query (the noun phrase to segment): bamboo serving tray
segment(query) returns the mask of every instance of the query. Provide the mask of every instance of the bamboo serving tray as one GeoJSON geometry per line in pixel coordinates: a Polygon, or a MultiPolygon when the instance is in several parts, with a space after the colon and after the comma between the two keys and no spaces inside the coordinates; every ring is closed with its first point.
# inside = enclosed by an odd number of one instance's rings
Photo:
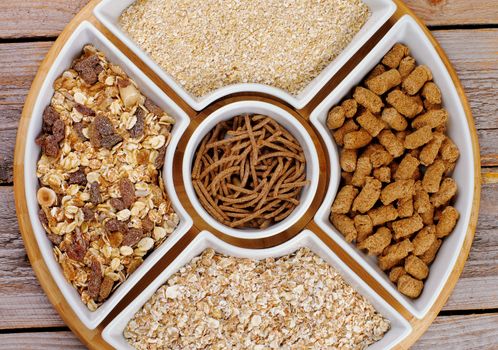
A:
{"type": "Polygon", "coordinates": [[[401,0],[394,0],[397,6],[397,11],[377,32],[337,73],[304,108],[297,110],[284,102],[271,96],[258,93],[243,93],[235,94],[214,102],[202,111],[197,112],[186,103],[127,47],[114,36],[93,16],[92,11],[101,0],[92,0],[67,26],[50,50],[40,67],[27,97],[20,122],[16,144],[14,166],[14,185],[17,214],[21,232],[30,261],[40,283],[49,299],[64,321],[86,346],[91,349],[113,349],[102,339],[102,330],[148,285],[168,266],[201,231],[207,230],[228,243],[237,246],[256,249],[275,246],[288,240],[306,228],[311,230],[347,265],[388,303],[410,322],[412,331],[395,349],[407,349],[416,342],[431,324],[448,299],[462,271],[473,241],[477,222],[480,198],[480,158],[478,140],[471,111],[463,89],[454,69],[442,49],[426,27],[407,7],[401,0]],[[214,111],[225,105],[238,101],[251,100],[268,102],[277,106],[292,114],[312,137],[320,162],[320,174],[330,174],[330,165],[326,146],[309,120],[312,112],[362,60],[400,18],[405,15],[409,15],[416,21],[432,44],[449,72],[464,110],[471,137],[475,177],[474,188],[464,189],[472,192],[472,209],[463,244],[453,269],[436,301],[422,319],[417,318],[397,301],[391,294],[336,242],[320,228],[313,218],[323,201],[327,191],[329,181],[327,176],[320,176],[317,192],[309,209],[301,218],[288,229],[281,233],[267,238],[249,240],[232,237],[214,229],[194,210],[186,194],[181,174],[181,165],[185,148],[190,137],[198,125],[214,111]],[[89,21],[111,41],[159,87],[189,115],[191,122],[179,142],[173,165],[174,183],[179,198],[194,222],[193,226],[131,290],[96,329],[91,330],[84,326],[63,296],[56,284],[42,256],[35,237],[28,213],[24,177],[24,158],[27,132],[33,112],[33,108],[49,70],[70,36],[83,21],[89,21]]]}

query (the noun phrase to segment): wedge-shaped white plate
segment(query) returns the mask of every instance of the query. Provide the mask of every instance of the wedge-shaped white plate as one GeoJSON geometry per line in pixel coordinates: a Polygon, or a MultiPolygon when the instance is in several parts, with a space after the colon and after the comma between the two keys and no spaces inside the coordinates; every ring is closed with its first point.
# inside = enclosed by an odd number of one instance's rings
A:
{"type": "Polygon", "coordinates": [[[475,174],[470,132],[465,113],[457,91],[445,66],[432,44],[418,24],[410,16],[403,16],[368,55],[319,106],[313,111],[310,119],[313,125],[318,129],[328,148],[332,171],[329,188],[325,200],[315,216],[316,223],[367,270],[376,279],[406,308],[419,319],[423,318],[437,299],[453,268],[460,253],[465,237],[471,214],[475,174]],[[430,274],[422,294],[418,299],[412,300],[399,293],[386,274],[377,267],[376,258],[370,257],[360,251],[352,244],[348,243],[329,221],[330,210],[340,182],[340,167],[338,157],[338,150],[331,133],[326,126],[327,113],[334,106],[342,101],[351,91],[382,59],[392,46],[399,42],[409,47],[412,55],[419,64],[425,64],[431,69],[435,83],[441,88],[443,100],[443,107],[449,112],[448,134],[458,147],[461,155],[453,175],[458,185],[459,191],[455,205],[461,216],[453,233],[445,239],[436,259],[430,269],[430,274]]]}
{"type": "Polygon", "coordinates": [[[195,257],[199,255],[207,248],[213,248],[216,252],[235,257],[256,259],[258,260],[270,257],[280,257],[294,252],[303,247],[307,247],[322,258],[341,274],[344,279],[361,294],[366,297],[376,310],[391,322],[391,328],[381,340],[371,345],[368,350],[387,350],[392,348],[406,337],[411,331],[411,325],[385,301],[379,296],[318,238],[313,232],[306,230],[283,244],[272,248],[256,250],[240,248],[228,244],[206,231],[201,232],[177,258],[125,309],[105,328],[102,334],[105,341],[117,349],[134,349],[126,341],[122,333],[129,322],[133,317],[161,286],[165,284],[168,279],[182,267],[187,264],[195,257]]]}
{"type": "Polygon", "coordinates": [[[192,220],[181,205],[174,189],[172,177],[172,164],[175,150],[181,136],[186,129],[190,121],[186,113],[169,98],[123,54],[95,28],[88,22],[83,22],[73,33],[62,49],[47,75],[35,104],[27,135],[26,148],[24,160],[24,174],[26,190],[25,195],[32,227],[43,257],[57,285],[73,310],[87,328],[94,329],[104,319],[115,306],[140,279],[183,235],[192,225],[192,220]],[[64,71],[70,67],[74,59],[80,56],[83,48],[87,44],[91,44],[103,52],[111,62],[120,66],[137,84],[142,93],[153,100],[160,107],[176,119],[176,123],[172,131],[172,139],[167,151],[163,174],[167,191],[175,210],[180,218],[180,224],[169,238],[146,258],[144,262],[96,311],[92,312],[83,304],[77,291],[64,277],[61,267],[55,260],[51,244],[37,216],[39,208],[36,198],[36,193],[39,185],[36,175],[36,165],[40,155],[40,148],[35,143],[35,139],[41,131],[43,109],[49,104],[54,92],[53,83],[64,71]]]}
{"type": "Polygon", "coordinates": [[[372,15],[346,48],[298,95],[292,95],[281,89],[261,84],[234,84],[216,90],[202,97],[196,97],[188,92],[170,75],[166,72],[127,35],[121,28],[119,24],[119,18],[122,12],[136,0],[103,0],[94,10],[95,16],[120,40],[127,46],[162,79],[170,85],[178,95],[188,103],[193,109],[200,111],[213,102],[230,94],[242,92],[259,92],[275,96],[285,101],[297,109],[303,108],[337,72],[373,35],[391,16],[396,11],[396,5],[390,0],[364,0],[365,4],[370,8],[372,15]]]}

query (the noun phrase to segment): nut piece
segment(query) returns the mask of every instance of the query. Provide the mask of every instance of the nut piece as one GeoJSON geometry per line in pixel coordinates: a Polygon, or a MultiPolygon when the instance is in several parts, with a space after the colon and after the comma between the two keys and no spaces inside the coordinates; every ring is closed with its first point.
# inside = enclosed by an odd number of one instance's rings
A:
{"type": "Polygon", "coordinates": [[[49,207],[53,206],[56,202],[57,200],[57,196],[55,192],[51,189],[46,187],[41,187],[37,192],[37,200],[40,206],[43,207],[49,207]]]}
{"type": "Polygon", "coordinates": [[[141,97],[141,95],[135,86],[131,83],[125,87],[119,87],[119,90],[120,96],[126,108],[130,108],[138,104],[139,101],[141,97]]]}
{"type": "Polygon", "coordinates": [[[422,281],[415,279],[408,275],[404,275],[400,277],[399,278],[397,285],[398,290],[403,294],[411,298],[418,298],[422,292],[424,285],[422,281]]]}

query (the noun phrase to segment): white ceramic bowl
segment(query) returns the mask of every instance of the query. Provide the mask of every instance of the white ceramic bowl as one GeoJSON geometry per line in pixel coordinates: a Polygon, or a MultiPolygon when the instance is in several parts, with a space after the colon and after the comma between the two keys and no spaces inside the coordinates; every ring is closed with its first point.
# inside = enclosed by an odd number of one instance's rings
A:
{"type": "Polygon", "coordinates": [[[201,232],[177,258],[130,304],[105,328],[102,334],[105,341],[117,349],[134,349],[126,341],[122,333],[128,323],[133,317],[152,296],[158,288],[165,284],[168,279],[182,267],[187,264],[195,257],[199,255],[207,248],[212,248],[217,252],[230,256],[260,260],[270,257],[280,257],[294,252],[302,247],[307,247],[322,258],[341,274],[343,278],[372,304],[376,310],[391,322],[391,328],[381,340],[371,345],[367,350],[387,350],[392,348],[408,335],[411,331],[411,325],[383,299],[379,296],[318,238],[313,232],[306,230],[287,242],[272,248],[256,250],[240,248],[228,244],[206,231],[201,232]]]}
{"type": "Polygon", "coordinates": [[[171,248],[192,225],[192,220],[180,204],[175,192],[172,179],[172,162],[177,143],[190,122],[189,117],[107,39],[88,22],[83,22],[72,34],[52,65],[43,84],[35,104],[27,135],[27,144],[24,159],[24,177],[26,189],[26,200],[32,227],[42,255],[57,285],[74,312],[81,320],[85,326],[91,329],[96,328],[115,306],[154,264],[171,248]],[[98,49],[104,52],[110,61],[121,66],[128,75],[136,81],[142,93],[153,100],[160,107],[176,119],[176,124],[173,128],[171,144],[167,150],[164,171],[166,189],[174,207],[180,218],[180,223],[171,236],[145,259],[144,263],[118,288],[112,293],[111,297],[100,306],[96,311],[92,312],[83,304],[77,291],[64,277],[61,267],[55,260],[51,244],[37,216],[39,208],[36,198],[36,193],[39,186],[36,174],[36,165],[40,155],[40,148],[35,143],[35,139],[41,131],[43,109],[49,104],[54,91],[53,83],[63,72],[71,66],[73,60],[81,54],[82,48],[87,44],[92,44],[98,49]]]}
{"type": "Polygon", "coordinates": [[[331,134],[326,127],[326,120],[329,109],[341,101],[368,73],[376,65],[395,43],[401,42],[409,47],[418,64],[425,64],[431,69],[435,83],[440,87],[443,97],[443,106],[449,113],[449,123],[448,134],[459,148],[461,155],[453,175],[458,185],[459,191],[455,205],[461,215],[453,233],[445,239],[436,259],[431,266],[429,277],[425,283],[424,291],[418,299],[412,300],[399,293],[386,274],[377,267],[376,258],[370,257],[360,251],[352,244],[348,243],[329,221],[330,209],[338,189],[340,178],[339,172],[333,173],[326,198],[315,217],[316,223],[336,241],[397,299],[402,305],[418,318],[423,318],[437,299],[453,268],[460,253],[465,237],[471,213],[475,174],[470,132],[465,113],[456,89],[446,68],[433,46],[423,31],[411,17],[403,16],[368,55],[319,106],[312,112],[311,119],[312,124],[316,127],[326,144],[330,154],[331,167],[340,168],[337,152],[337,148],[331,134]]]}
{"type": "Polygon", "coordinates": [[[196,97],[189,93],[154,61],[151,57],[134,42],[128,36],[121,28],[118,22],[122,12],[136,0],[104,0],[94,8],[94,15],[120,40],[127,46],[180,96],[195,110],[202,110],[212,102],[230,94],[241,92],[259,92],[275,96],[285,101],[297,109],[303,108],[335,74],[368,40],[391,16],[396,11],[396,5],[390,0],[364,0],[365,4],[370,8],[372,15],[346,48],[298,95],[292,95],[281,89],[261,84],[236,84],[227,86],[201,97],[196,97]]]}
{"type": "Polygon", "coordinates": [[[219,231],[234,237],[249,239],[256,239],[268,237],[289,228],[305,214],[312,202],[317,189],[319,178],[319,162],[316,149],[310,136],[294,116],[281,108],[269,103],[257,101],[242,101],[227,105],[215,111],[202,122],[191,136],[187,145],[182,165],[182,174],[186,192],[194,208],[203,219],[212,227],[219,231]],[[193,188],[191,174],[195,153],[204,136],[215,127],[218,123],[246,113],[251,114],[262,114],[272,118],[293,135],[303,148],[306,161],[306,174],[310,184],[304,187],[300,199],[300,203],[286,219],[265,229],[234,229],[222,224],[210,215],[202,206],[193,188]]]}

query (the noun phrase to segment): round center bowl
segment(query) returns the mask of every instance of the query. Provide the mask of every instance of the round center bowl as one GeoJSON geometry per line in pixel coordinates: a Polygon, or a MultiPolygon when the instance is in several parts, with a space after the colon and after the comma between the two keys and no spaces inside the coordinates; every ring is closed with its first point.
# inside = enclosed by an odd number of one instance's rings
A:
{"type": "Polygon", "coordinates": [[[317,152],[312,139],[300,122],[292,115],[281,108],[269,103],[257,101],[240,101],[225,106],[217,110],[207,117],[197,128],[192,135],[186,147],[182,165],[182,175],[186,193],[194,208],[201,217],[211,226],[218,231],[233,237],[247,239],[257,239],[269,237],[284,231],[297,222],[306,212],[312,203],[318,186],[319,176],[319,162],[317,152]],[[306,162],[306,178],[311,183],[303,188],[300,198],[300,203],[287,218],[264,229],[237,229],[229,227],[221,223],[210,215],[201,204],[192,184],[192,167],[196,151],[203,138],[219,123],[230,119],[241,114],[260,114],[272,118],[294,136],[303,149],[306,162]]]}

